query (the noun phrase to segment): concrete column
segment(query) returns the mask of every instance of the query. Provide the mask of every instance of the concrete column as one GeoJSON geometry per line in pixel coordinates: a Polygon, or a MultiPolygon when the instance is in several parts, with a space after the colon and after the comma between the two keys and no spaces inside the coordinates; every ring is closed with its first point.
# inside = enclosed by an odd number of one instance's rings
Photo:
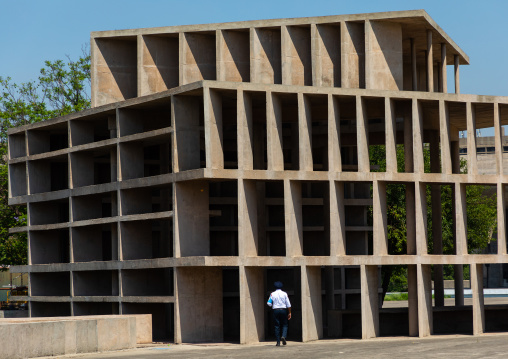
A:
{"type": "Polygon", "coordinates": [[[171,96],[172,120],[172,124],[174,131],[173,140],[174,138],[173,153],[173,172],[176,172],[200,168],[200,136],[199,119],[200,115],[199,111],[201,98],[191,96],[171,96]]]}
{"type": "Polygon", "coordinates": [[[443,93],[447,93],[447,60],[446,56],[447,56],[446,52],[447,52],[445,43],[441,43],[441,59],[440,66],[441,64],[440,75],[441,73],[440,91],[443,93]]]}
{"type": "Polygon", "coordinates": [[[415,185],[415,210],[416,232],[416,254],[421,255],[428,254],[427,233],[427,214],[426,191],[426,186],[424,183],[416,182],[415,185]]]}
{"type": "Polygon", "coordinates": [[[454,55],[454,70],[455,88],[455,92],[456,94],[460,94],[460,85],[459,66],[459,61],[460,59],[458,55],[454,55]]]}
{"type": "Polygon", "coordinates": [[[478,174],[477,159],[476,149],[477,145],[476,140],[476,119],[474,106],[471,102],[467,102],[466,105],[467,134],[467,162],[468,174],[478,174]]]}
{"type": "Polygon", "coordinates": [[[408,275],[408,311],[409,331],[409,335],[414,337],[419,335],[418,305],[418,293],[417,270],[417,265],[407,265],[408,275]]]}
{"type": "Polygon", "coordinates": [[[323,325],[321,283],[321,266],[315,266],[309,267],[307,266],[301,266],[301,294],[302,316],[302,341],[306,342],[323,338],[323,325]]]}
{"type": "Polygon", "coordinates": [[[299,171],[313,171],[312,144],[312,126],[311,105],[309,97],[302,94],[303,93],[298,93],[298,122],[299,154],[299,171]]]}
{"type": "Polygon", "coordinates": [[[375,265],[361,265],[361,309],[362,331],[362,339],[374,338],[379,336],[379,311],[378,290],[379,286],[378,273],[378,267],[375,265]]]}
{"type": "Polygon", "coordinates": [[[356,111],[357,133],[358,164],[358,172],[370,172],[369,152],[368,137],[368,122],[367,115],[365,112],[364,99],[360,96],[356,96],[356,111]]]}
{"type": "Polygon", "coordinates": [[[503,129],[500,122],[500,116],[499,103],[494,103],[493,106],[494,106],[493,110],[494,114],[495,142],[495,148],[496,164],[497,174],[504,175],[503,160],[503,129]]]}
{"type": "Polygon", "coordinates": [[[468,255],[467,242],[467,225],[466,202],[466,188],[465,184],[459,183],[455,183],[455,211],[456,233],[456,255],[468,255]]]}
{"type": "Polygon", "coordinates": [[[418,317],[419,337],[425,337],[433,334],[433,323],[432,300],[432,286],[431,265],[417,264],[418,294],[418,317]]]}
{"type": "Polygon", "coordinates": [[[222,98],[219,92],[206,87],[203,89],[204,113],[205,143],[206,153],[206,167],[214,169],[224,169],[223,141],[222,118],[222,98]]]}
{"type": "Polygon", "coordinates": [[[413,141],[413,162],[414,172],[419,173],[424,173],[423,143],[423,118],[422,114],[421,105],[417,99],[412,99],[412,107],[413,141]]]}
{"type": "Polygon", "coordinates": [[[239,253],[240,257],[251,257],[259,255],[258,232],[258,221],[257,214],[258,210],[257,205],[257,196],[256,183],[255,181],[239,179],[238,182],[238,221],[239,253]]]}
{"type": "Polygon", "coordinates": [[[398,171],[397,166],[396,143],[396,118],[393,103],[389,97],[385,97],[385,130],[386,164],[386,172],[397,173],[398,171]]]}
{"type": "Polygon", "coordinates": [[[222,267],[175,267],[175,275],[175,343],[212,342],[223,342],[223,337],[222,272],[222,267]]]}
{"type": "Polygon", "coordinates": [[[472,295],[473,319],[473,335],[482,335],[485,331],[485,313],[484,304],[483,281],[483,264],[474,263],[470,265],[470,272],[472,295]]]}
{"type": "Polygon", "coordinates": [[[434,77],[433,68],[434,70],[433,61],[433,53],[432,34],[432,30],[427,30],[427,51],[426,55],[427,77],[427,91],[430,92],[434,92],[434,77]]]}
{"type": "Polygon", "coordinates": [[[328,97],[328,150],[329,170],[332,172],[342,172],[342,161],[340,144],[340,112],[339,103],[337,98],[330,94],[328,97]]]}
{"type": "Polygon", "coordinates": [[[447,174],[451,174],[452,172],[451,154],[450,145],[450,127],[448,105],[443,100],[439,100],[439,112],[440,134],[440,140],[442,173],[447,174]]]}
{"type": "Polygon", "coordinates": [[[284,200],[285,222],[286,250],[286,256],[289,257],[302,256],[303,252],[303,241],[302,206],[301,183],[298,181],[284,180],[284,200]]]}
{"type": "Polygon", "coordinates": [[[505,195],[505,187],[503,183],[498,183],[497,186],[497,240],[498,254],[507,254],[506,233],[506,224],[505,220],[506,216],[505,195]]]}
{"type": "Polygon", "coordinates": [[[373,185],[373,252],[374,256],[379,255],[388,255],[388,241],[387,218],[387,210],[386,187],[386,182],[374,181],[373,185]]]}
{"type": "Polygon", "coordinates": [[[267,151],[268,171],[280,171],[284,170],[284,161],[282,147],[283,149],[282,122],[281,104],[279,98],[274,94],[270,92],[267,92],[267,136],[267,151]]]}
{"type": "Polygon", "coordinates": [[[416,223],[415,190],[415,186],[412,182],[405,185],[406,205],[406,217],[407,239],[407,255],[417,255],[416,227],[416,223]]]}
{"type": "Polygon", "coordinates": [[[457,264],[459,265],[454,265],[454,277],[455,299],[455,306],[464,306],[464,288],[463,269],[463,265],[461,264],[457,264]]]}
{"type": "Polygon", "coordinates": [[[345,227],[344,193],[344,186],[343,182],[330,181],[330,256],[341,256],[346,254],[345,227]]]}
{"type": "Polygon", "coordinates": [[[175,257],[198,256],[210,256],[209,231],[209,195],[207,182],[193,181],[187,182],[174,182],[174,238],[175,243],[174,248],[175,257]]]}
{"type": "Polygon", "coordinates": [[[264,317],[267,298],[264,298],[264,276],[262,267],[248,267],[240,266],[240,344],[250,344],[259,342],[264,340],[265,332],[264,328],[265,324],[264,317]]]}
{"type": "Polygon", "coordinates": [[[416,48],[414,38],[410,38],[411,57],[412,77],[412,88],[413,92],[418,90],[417,73],[417,65],[416,52],[416,48]]]}
{"type": "Polygon", "coordinates": [[[254,130],[253,126],[252,103],[251,95],[240,89],[237,93],[237,128],[238,166],[239,170],[253,170],[253,158],[254,130]]]}

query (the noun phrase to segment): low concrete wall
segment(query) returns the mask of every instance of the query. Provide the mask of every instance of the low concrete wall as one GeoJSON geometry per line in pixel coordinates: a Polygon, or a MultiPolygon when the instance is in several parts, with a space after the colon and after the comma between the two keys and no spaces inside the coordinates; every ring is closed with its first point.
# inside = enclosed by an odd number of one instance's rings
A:
{"type": "Polygon", "coordinates": [[[6,359],[29,358],[93,352],[99,352],[131,348],[141,343],[150,343],[152,338],[151,315],[122,315],[34,318],[10,318],[0,319],[0,357],[6,359]]]}
{"type": "Polygon", "coordinates": [[[0,310],[0,318],[27,318],[28,316],[28,310],[0,310]]]}

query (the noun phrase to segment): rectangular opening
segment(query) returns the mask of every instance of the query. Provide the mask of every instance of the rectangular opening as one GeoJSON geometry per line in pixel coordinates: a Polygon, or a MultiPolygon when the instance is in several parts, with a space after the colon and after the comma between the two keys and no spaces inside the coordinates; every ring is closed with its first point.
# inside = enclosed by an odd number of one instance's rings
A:
{"type": "Polygon", "coordinates": [[[54,317],[71,316],[71,303],[61,302],[35,302],[30,302],[31,316],[34,317],[54,317]]]}
{"type": "Polygon", "coordinates": [[[284,181],[260,181],[256,184],[258,196],[258,224],[259,246],[259,256],[286,256],[285,233],[284,191],[284,181]]]}
{"type": "Polygon", "coordinates": [[[105,218],[117,216],[117,191],[112,192],[108,192],[91,195],[77,196],[72,197],[72,208],[73,220],[74,222],[99,218],[105,218]]]}
{"type": "Polygon", "coordinates": [[[29,156],[58,150],[68,148],[69,144],[68,141],[68,125],[66,121],[59,123],[27,131],[28,147],[29,156]]]}
{"type": "MultiPolygon", "coordinates": [[[[395,138],[396,150],[397,172],[402,173],[410,173],[414,172],[413,136],[412,115],[412,103],[408,100],[391,100],[392,110],[395,117],[395,138]]],[[[385,124],[389,119],[385,119],[385,124]]]]}
{"type": "Polygon", "coordinates": [[[221,30],[222,40],[219,46],[220,60],[219,81],[250,82],[250,47],[249,32],[244,30],[221,30]]]}
{"type": "Polygon", "coordinates": [[[122,215],[129,215],[161,212],[173,210],[172,205],[172,184],[166,185],[147,187],[129,189],[121,190],[121,210],[122,215]]]}
{"type": "Polygon", "coordinates": [[[298,109],[298,100],[296,94],[279,93],[279,94],[274,95],[274,108],[278,105],[280,108],[282,126],[281,130],[282,134],[283,158],[284,162],[284,170],[299,170],[299,132],[298,109]]]}
{"type": "MultiPolygon", "coordinates": [[[[452,102],[446,102],[447,109],[448,113],[450,133],[450,148],[452,169],[452,173],[456,174],[463,173],[467,173],[468,169],[467,160],[467,124],[466,103],[452,102]]],[[[493,106],[490,110],[490,114],[491,126],[493,126],[493,106]]],[[[496,170],[495,164],[491,170],[496,170]]],[[[490,136],[493,136],[493,129],[490,136]]],[[[492,144],[493,142],[493,137],[492,138],[492,144]]]]}
{"type": "Polygon", "coordinates": [[[30,260],[32,265],[37,264],[65,263],[69,263],[70,246],[69,241],[69,229],[60,229],[58,230],[36,231],[31,231],[29,237],[30,247],[30,260]]]}
{"type": "Polygon", "coordinates": [[[146,95],[167,90],[179,86],[179,40],[177,34],[169,34],[167,35],[142,35],[141,63],[140,82],[140,96],[146,95]]]}
{"type": "Polygon", "coordinates": [[[171,218],[168,219],[135,221],[123,221],[120,225],[123,260],[133,260],[146,259],[165,258],[173,256],[173,222],[171,218]]]}
{"type": "Polygon", "coordinates": [[[117,158],[116,154],[117,152],[116,145],[110,145],[110,146],[76,152],[71,154],[71,164],[73,188],[116,182],[117,178],[117,165],[116,167],[117,158]]]}
{"type": "Polygon", "coordinates": [[[114,110],[107,112],[102,112],[96,115],[84,117],[79,119],[69,121],[70,125],[71,140],[72,146],[77,146],[101,141],[116,137],[116,119],[114,110]]]}
{"type": "MultiPolygon", "coordinates": [[[[507,296],[508,278],[508,265],[503,263],[485,263],[487,264],[477,265],[477,271],[479,283],[481,290],[480,294],[483,294],[485,317],[485,332],[506,332],[508,329],[507,319],[508,313],[508,300],[507,296]]],[[[465,295],[467,301],[468,297],[467,291],[465,295]]]]}
{"type": "Polygon", "coordinates": [[[341,96],[336,98],[338,102],[340,118],[340,147],[342,167],[343,172],[358,171],[358,159],[357,136],[356,104],[356,97],[345,97],[341,96]]]}
{"type": "Polygon", "coordinates": [[[226,91],[210,90],[212,100],[211,107],[212,115],[211,119],[212,133],[210,139],[211,144],[210,148],[212,153],[212,157],[216,157],[223,156],[224,169],[238,169],[238,159],[237,142],[238,134],[237,130],[238,126],[237,115],[237,91],[226,91]],[[220,152],[222,149],[222,155],[220,152]]]}
{"type": "Polygon", "coordinates": [[[119,109],[119,119],[120,137],[141,133],[153,131],[171,127],[171,106],[169,101],[166,99],[155,102],[151,102],[140,105],[130,107],[126,107],[119,109]]]}
{"type": "Polygon", "coordinates": [[[304,95],[304,101],[307,99],[306,105],[311,108],[307,108],[306,115],[311,119],[307,118],[307,123],[312,125],[308,127],[310,134],[311,145],[312,167],[314,171],[328,171],[328,100],[326,96],[304,95]]]}
{"type": "Polygon", "coordinates": [[[374,172],[386,172],[386,146],[385,115],[385,102],[384,98],[362,98],[364,108],[365,124],[367,127],[367,141],[369,154],[370,170],[374,172]]]}
{"type": "MultiPolygon", "coordinates": [[[[379,314],[380,336],[409,336],[409,321],[408,300],[409,296],[408,291],[409,286],[408,267],[404,265],[395,265],[393,266],[381,266],[380,275],[380,284],[382,292],[378,294],[381,296],[379,314]]],[[[416,283],[411,284],[416,288],[416,283]]],[[[416,296],[416,292],[413,294],[416,296]]]]}
{"type": "Polygon", "coordinates": [[[128,315],[129,314],[152,314],[152,338],[154,342],[161,341],[168,342],[174,342],[174,303],[134,303],[122,302],[122,314],[128,315]]]}
{"type": "Polygon", "coordinates": [[[27,194],[27,166],[26,162],[21,162],[23,163],[9,164],[9,168],[8,172],[9,176],[9,183],[10,197],[22,196],[27,194]]]}
{"type": "Polygon", "coordinates": [[[28,169],[30,181],[30,194],[42,193],[47,192],[60,190],[69,188],[68,181],[68,155],[63,155],[44,160],[28,161],[28,169]]]}
{"type": "MultiPolygon", "coordinates": [[[[508,174],[508,165],[505,165],[505,163],[508,163],[508,106],[499,104],[499,117],[501,133],[501,149],[502,153],[503,171],[501,174],[508,174]]],[[[462,154],[462,145],[464,140],[461,137],[460,141],[461,145],[461,156],[462,154]]]]}
{"type": "Polygon", "coordinates": [[[283,58],[283,65],[284,77],[283,82],[288,85],[312,86],[312,72],[311,49],[311,31],[310,26],[287,26],[288,42],[284,44],[285,48],[284,49],[285,58],[283,58]]]}
{"type": "Polygon", "coordinates": [[[266,116],[267,112],[266,105],[266,94],[257,92],[249,92],[252,106],[252,138],[253,168],[255,170],[267,170],[267,121],[266,116]]]}
{"type": "Polygon", "coordinates": [[[252,50],[253,54],[257,54],[251,59],[251,82],[257,83],[278,84],[282,84],[281,47],[281,28],[255,28],[253,31],[253,37],[252,50]]]}
{"type": "Polygon", "coordinates": [[[317,38],[315,39],[317,46],[316,66],[317,70],[314,86],[335,87],[341,87],[341,43],[340,24],[323,24],[321,25],[316,25],[317,31],[317,38]]]}
{"type": "Polygon", "coordinates": [[[231,342],[240,343],[240,294],[239,285],[240,281],[239,276],[239,271],[238,267],[224,267],[222,270],[222,289],[223,321],[223,337],[225,342],[231,342]]]}
{"type": "Polygon", "coordinates": [[[428,254],[445,254],[452,255],[456,253],[454,228],[455,224],[454,202],[455,198],[454,194],[455,190],[453,185],[445,184],[427,184],[426,189],[427,215],[427,230],[428,254]]]}
{"type": "MultiPolygon", "coordinates": [[[[30,275],[30,296],[70,296],[70,272],[32,272],[30,275]]],[[[32,305],[34,304],[30,303],[32,305]]],[[[63,304],[59,303],[61,305],[63,304]]]]}
{"type": "Polygon", "coordinates": [[[341,50],[344,62],[341,67],[345,69],[345,73],[342,73],[342,83],[344,88],[365,88],[365,23],[362,21],[355,22],[350,21],[344,22],[344,26],[340,29],[344,30],[341,34],[341,50]]]}
{"type": "Polygon", "coordinates": [[[121,274],[122,276],[122,284],[123,296],[173,296],[174,289],[173,288],[173,268],[151,268],[149,269],[142,269],[122,270],[121,274]]]}
{"type": "Polygon", "coordinates": [[[183,33],[183,62],[182,64],[183,80],[180,85],[184,85],[190,83],[202,80],[216,80],[216,37],[215,32],[194,32],[190,33],[183,33]]]}
{"type": "Polygon", "coordinates": [[[92,46],[94,46],[94,56],[92,60],[95,68],[95,84],[91,88],[95,88],[95,92],[92,96],[92,105],[95,107],[128,99],[133,98],[137,96],[137,36],[128,37],[96,38],[92,40],[92,46]]]}
{"type": "Polygon", "coordinates": [[[497,189],[496,185],[466,185],[466,213],[467,221],[466,223],[468,254],[497,254],[497,189]]]}
{"type": "Polygon", "coordinates": [[[494,118],[494,104],[486,104],[479,103],[473,104],[473,108],[476,127],[476,151],[478,174],[483,175],[494,175],[498,173],[496,164],[491,162],[490,158],[494,159],[495,155],[494,118]]]}
{"type": "Polygon", "coordinates": [[[404,255],[408,253],[408,231],[415,231],[414,227],[407,229],[411,225],[408,221],[408,217],[410,216],[414,218],[414,207],[412,207],[413,212],[410,212],[410,208],[407,203],[406,195],[408,191],[414,188],[414,183],[386,183],[386,209],[381,208],[381,211],[385,211],[386,215],[388,240],[388,255],[404,255]]]}
{"type": "Polygon", "coordinates": [[[324,181],[318,182],[305,181],[301,183],[302,195],[302,215],[303,237],[303,255],[310,256],[330,256],[330,245],[329,202],[329,183],[324,181]]]}
{"type": "Polygon", "coordinates": [[[122,180],[126,180],[131,179],[161,175],[171,173],[172,171],[171,150],[170,152],[171,144],[170,134],[153,137],[146,140],[125,142],[120,144],[120,164],[122,180]]]}
{"type": "Polygon", "coordinates": [[[344,182],[344,195],[345,217],[346,245],[346,255],[372,255],[373,249],[372,239],[373,234],[372,217],[373,206],[372,193],[372,182],[344,182]]]}
{"type": "Polygon", "coordinates": [[[92,316],[101,315],[119,315],[119,303],[97,302],[73,302],[73,316],[85,316],[94,315],[92,316]]]}
{"type": "Polygon", "coordinates": [[[226,182],[210,182],[209,187],[209,208],[211,213],[210,222],[210,255],[215,256],[238,256],[238,189],[237,181],[228,181],[226,182]]]}
{"type": "Polygon", "coordinates": [[[441,133],[439,101],[420,101],[422,112],[421,112],[423,127],[423,143],[424,165],[424,169],[425,173],[442,173],[442,167],[441,148],[443,145],[441,142],[441,133]]]}
{"type": "Polygon", "coordinates": [[[118,275],[118,271],[112,270],[96,270],[92,271],[73,271],[73,282],[74,296],[119,296],[118,275]]]}
{"type": "Polygon", "coordinates": [[[26,156],[26,140],[25,133],[23,132],[21,133],[13,134],[8,136],[9,156],[10,159],[12,159],[26,156]]]}
{"type": "Polygon", "coordinates": [[[69,198],[64,199],[44,202],[33,202],[29,204],[30,225],[42,225],[69,222],[69,198]]]}
{"type": "Polygon", "coordinates": [[[72,228],[72,234],[73,254],[74,262],[81,262],[104,261],[118,260],[118,244],[117,223],[107,224],[77,227],[72,228]]]}

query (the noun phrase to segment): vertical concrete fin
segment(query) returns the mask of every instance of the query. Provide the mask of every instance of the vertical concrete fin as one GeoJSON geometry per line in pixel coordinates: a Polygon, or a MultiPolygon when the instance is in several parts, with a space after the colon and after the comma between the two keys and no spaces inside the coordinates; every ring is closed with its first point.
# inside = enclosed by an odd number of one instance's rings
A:
{"type": "Polygon", "coordinates": [[[472,294],[473,324],[473,335],[482,335],[485,331],[485,311],[484,304],[483,281],[483,264],[474,263],[470,265],[470,273],[472,294]]]}
{"type": "Polygon", "coordinates": [[[414,169],[415,173],[424,173],[424,168],[423,145],[423,119],[421,105],[417,99],[412,99],[412,107],[413,141],[413,147],[414,169]]]}
{"type": "Polygon", "coordinates": [[[455,183],[455,207],[456,237],[455,250],[456,248],[456,255],[468,255],[467,242],[467,224],[466,201],[466,185],[459,183],[455,183]]]}
{"type": "Polygon", "coordinates": [[[301,266],[301,284],[302,322],[302,341],[304,342],[321,339],[323,336],[323,325],[322,320],[323,316],[322,312],[321,275],[321,266],[301,266]]]}
{"type": "Polygon", "coordinates": [[[394,105],[392,101],[389,97],[385,97],[385,133],[386,155],[386,172],[396,173],[398,172],[397,168],[396,139],[396,119],[394,109],[394,105]]]}
{"type": "Polygon", "coordinates": [[[358,164],[358,172],[370,172],[369,152],[368,135],[368,120],[365,106],[364,101],[362,97],[358,95],[356,98],[356,111],[357,133],[358,164]]]}
{"type": "Polygon", "coordinates": [[[476,149],[477,145],[476,132],[476,121],[475,106],[471,102],[467,102],[466,105],[467,134],[467,164],[468,174],[472,174],[474,175],[478,174],[477,157],[477,153],[476,149]]]}
{"type": "Polygon", "coordinates": [[[441,43],[441,67],[440,71],[441,75],[440,90],[443,93],[447,93],[447,63],[447,50],[446,45],[445,43],[441,43]]]}
{"type": "Polygon", "coordinates": [[[303,252],[303,245],[302,200],[301,181],[284,180],[284,199],[285,225],[286,257],[293,257],[302,256],[303,252]]]}
{"type": "Polygon", "coordinates": [[[418,290],[418,315],[419,337],[426,337],[433,334],[432,293],[432,286],[431,265],[417,264],[418,290]]]}
{"type": "Polygon", "coordinates": [[[267,298],[264,298],[264,284],[263,268],[259,267],[248,267],[240,266],[240,344],[250,344],[259,342],[264,340],[265,327],[264,329],[265,305],[267,298]]]}
{"type": "Polygon", "coordinates": [[[238,113],[237,124],[237,133],[238,139],[237,143],[238,151],[238,168],[241,170],[253,170],[253,148],[254,140],[253,136],[254,132],[253,127],[252,102],[251,95],[243,90],[239,89],[237,93],[237,109],[238,113]]]}
{"type": "Polygon", "coordinates": [[[416,232],[416,245],[417,255],[424,255],[428,253],[427,232],[427,209],[426,190],[426,186],[424,183],[416,182],[415,185],[415,210],[416,232]]]}
{"type": "Polygon", "coordinates": [[[344,185],[342,182],[330,181],[330,256],[341,256],[346,254],[345,239],[345,221],[344,198],[344,185]]]}
{"type": "Polygon", "coordinates": [[[362,339],[374,338],[379,336],[379,308],[378,291],[379,287],[378,272],[378,267],[375,265],[360,265],[361,273],[361,309],[362,331],[362,339]]]}
{"type": "Polygon", "coordinates": [[[442,170],[441,172],[445,174],[451,174],[452,172],[451,154],[450,145],[450,126],[449,111],[448,104],[443,100],[439,100],[439,112],[440,134],[440,139],[442,170]]]}
{"type": "Polygon", "coordinates": [[[427,75],[427,91],[430,92],[434,92],[434,74],[433,69],[434,71],[433,54],[433,37],[432,30],[428,29],[430,30],[427,30],[427,51],[426,55],[427,55],[426,59],[427,75]]]}
{"type": "Polygon", "coordinates": [[[495,135],[494,133],[495,139],[495,149],[496,163],[497,175],[504,175],[503,160],[503,129],[500,120],[500,110],[499,103],[495,102],[493,105],[494,123],[495,135]]]}
{"type": "Polygon", "coordinates": [[[507,254],[506,228],[506,224],[505,217],[506,219],[505,190],[506,186],[502,183],[498,183],[497,186],[497,241],[498,253],[503,255],[507,254]]]}
{"type": "Polygon", "coordinates": [[[284,170],[283,146],[282,123],[281,103],[279,97],[271,92],[266,92],[267,100],[267,150],[268,170],[273,171],[280,171],[284,170]]]}
{"type": "Polygon", "coordinates": [[[330,94],[328,97],[328,148],[329,170],[333,172],[342,172],[342,163],[340,143],[340,112],[339,103],[337,98],[330,94]]]}
{"type": "Polygon", "coordinates": [[[222,97],[218,91],[206,87],[203,89],[204,95],[204,117],[205,137],[206,159],[206,167],[214,169],[224,169],[223,138],[222,111],[222,97]]]}
{"type": "Polygon", "coordinates": [[[298,93],[298,119],[299,151],[299,171],[313,171],[312,144],[312,124],[311,107],[310,98],[302,93],[298,93]]]}
{"type": "Polygon", "coordinates": [[[258,222],[257,215],[258,211],[257,206],[257,193],[255,181],[239,179],[238,182],[238,223],[239,253],[240,257],[249,257],[257,256],[259,252],[258,247],[258,222]]]}
{"type": "Polygon", "coordinates": [[[373,184],[373,221],[374,225],[373,238],[373,251],[374,255],[388,255],[388,242],[387,219],[387,209],[386,186],[386,182],[374,181],[373,184]]]}

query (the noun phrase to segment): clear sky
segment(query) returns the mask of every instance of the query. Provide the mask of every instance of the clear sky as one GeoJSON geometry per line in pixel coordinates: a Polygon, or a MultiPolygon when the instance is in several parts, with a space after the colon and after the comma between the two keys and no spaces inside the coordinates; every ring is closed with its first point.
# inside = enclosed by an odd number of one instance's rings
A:
{"type": "Polygon", "coordinates": [[[76,59],[81,53],[82,46],[88,43],[90,31],[237,21],[276,18],[303,17],[402,10],[425,9],[429,14],[469,56],[471,65],[461,67],[461,93],[508,96],[508,22],[505,17],[508,12],[508,0],[427,0],[423,1],[401,0],[191,0],[91,0],[83,1],[73,0],[0,0],[0,77],[11,76],[14,81],[21,82],[36,79],[45,60],[63,59],[67,54],[76,59]]]}

